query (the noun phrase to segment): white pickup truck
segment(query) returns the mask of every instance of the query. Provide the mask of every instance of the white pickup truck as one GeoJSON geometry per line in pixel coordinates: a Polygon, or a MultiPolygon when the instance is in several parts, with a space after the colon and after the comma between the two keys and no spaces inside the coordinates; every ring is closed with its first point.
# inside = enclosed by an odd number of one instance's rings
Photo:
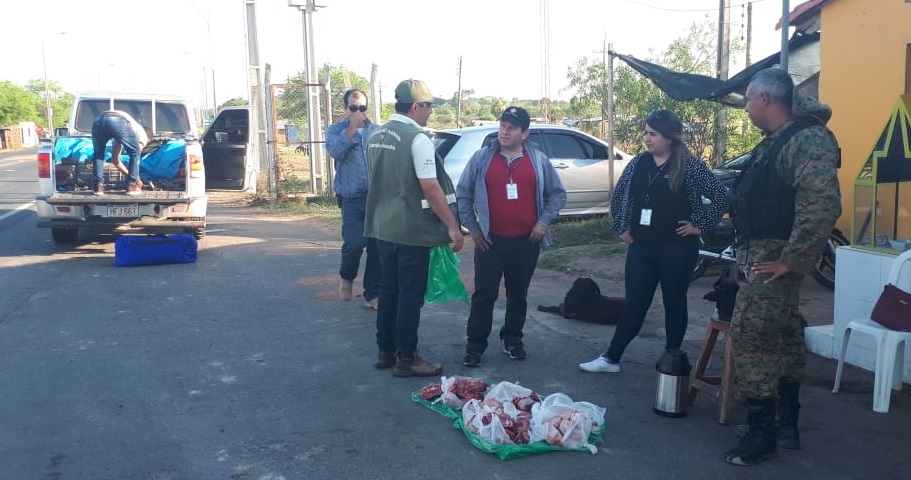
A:
{"type": "Polygon", "coordinates": [[[173,96],[115,93],[89,93],[76,96],[68,124],[68,136],[59,136],[53,144],[47,143],[40,147],[37,155],[39,194],[36,198],[38,227],[49,228],[56,243],[72,243],[77,242],[80,228],[110,228],[120,232],[153,233],[188,232],[200,239],[205,235],[207,202],[203,153],[196,134],[196,125],[193,111],[182,98],[173,96]],[[143,152],[139,170],[145,188],[139,196],[125,195],[125,177],[110,161],[110,141],[107,148],[104,181],[105,196],[93,195],[93,147],[91,137],[91,124],[100,113],[111,109],[124,111],[150,125],[153,135],[143,152]]]}

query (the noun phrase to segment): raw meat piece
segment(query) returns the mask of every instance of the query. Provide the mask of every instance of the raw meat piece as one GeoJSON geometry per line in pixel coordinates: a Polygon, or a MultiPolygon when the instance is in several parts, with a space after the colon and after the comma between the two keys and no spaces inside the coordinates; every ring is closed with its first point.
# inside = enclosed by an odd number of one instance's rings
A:
{"type": "Polygon", "coordinates": [[[419,394],[420,398],[424,400],[430,400],[438,397],[442,395],[443,391],[440,383],[426,385],[426,386],[421,388],[419,394]]]}

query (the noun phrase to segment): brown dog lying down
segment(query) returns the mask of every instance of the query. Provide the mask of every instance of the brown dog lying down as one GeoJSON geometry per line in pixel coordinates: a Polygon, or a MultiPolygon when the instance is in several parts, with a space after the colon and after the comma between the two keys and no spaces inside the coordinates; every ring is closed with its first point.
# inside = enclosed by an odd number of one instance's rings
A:
{"type": "Polygon", "coordinates": [[[625,299],[607,297],[601,294],[599,286],[592,278],[580,277],[575,280],[572,286],[567,292],[563,302],[558,306],[538,306],[538,311],[561,314],[565,319],[577,319],[591,323],[610,325],[616,325],[623,314],[625,307],[625,299]]]}

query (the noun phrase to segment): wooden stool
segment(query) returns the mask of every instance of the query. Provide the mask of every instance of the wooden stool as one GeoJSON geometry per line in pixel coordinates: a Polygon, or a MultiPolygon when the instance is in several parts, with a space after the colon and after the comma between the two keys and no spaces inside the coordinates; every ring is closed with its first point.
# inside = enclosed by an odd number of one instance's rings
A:
{"type": "Polygon", "coordinates": [[[698,391],[702,391],[718,400],[719,404],[718,423],[723,424],[727,423],[729,404],[731,399],[733,371],[732,344],[730,337],[730,323],[712,319],[694,371],[690,381],[689,398],[689,404],[693,405],[698,391]],[[724,333],[725,337],[724,359],[721,376],[706,376],[705,371],[710,360],[719,332],[724,333]]]}

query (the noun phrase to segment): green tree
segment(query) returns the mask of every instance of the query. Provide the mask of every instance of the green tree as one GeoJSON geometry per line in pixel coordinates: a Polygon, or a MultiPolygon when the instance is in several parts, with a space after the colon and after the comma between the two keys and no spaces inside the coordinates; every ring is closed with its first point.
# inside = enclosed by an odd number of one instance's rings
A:
{"type": "Polygon", "coordinates": [[[248,105],[248,101],[244,98],[240,97],[235,97],[223,103],[220,108],[224,107],[237,106],[244,106],[248,105]]]}
{"type": "MultiPolygon", "coordinates": [[[[306,105],[307,95],[307,90],[304,86],[304,72],[300,72],[296,75],[288,79],[288,83],[294,85],[282,88],[276,96],[276,104],[275,108],[278,118],[291,120],[305,132],[308,118],[306,105]]],[[[323,119],[324,122],[333,123],[340,120],[344,114],[343,94],[349,88],[359,88],[369,94],[369,80],[343,68],[330,66],[329,70],[330,90],[330,98],[332,115],[332,119],[323,119]],[[346,84],[351,86],[346,88],[346,84]]],[[[324,108],[325,95],[320,91],[321,108],[324,108]]],[[[318,75],[322,80],[322,70],[318,75]]]]}
{"type": "MultiPolygon", "coordinates": [[[[702,158],[710,158],[715,134],[715,119],[721,104],[704,100],[682,102],[669,97],[648,79],[642,76],[625,64],[615,67],[614,94],[614,135],[618,147],[629,152],[641,151],[642,123],[649,112],[660,107],[674,111],[684,124],[687,144],[695,155],[702,158]]],[[[672,70],[709,76],[714,74],[717,47],[713,21],[707,20],[692,24],[686,35],[673,41],[661,55],[650,55],[647,61],[662,65],[672,70]]],[[[605,73],[603,63],[584,58],[568,69],[569,89],[575,92],[569,103],[568,112],[580,118],[601,117],[601,99],[606,97],[605,73]]],[[[737,154],[744,144],[752,141],[754,133],[744,127],[742,111],[729,110],[729,121],[721,134],[728,137],[729,152],[735,145],[737,154]]],[[[731,47],[732,56],[742,51],[742,43],[734,41],[731,47]]]]}
{"type": "MultiPolygon", "coordinates": [[[[74,96],[64,91],[62,87],[55,81],[48,81],[47,86],[47,92],[51,101],[52,119],[53,127],[57,127],[66,125],[74,102],[74,96]]],[[[33,79],[25,84],[25,89],[35,97],[35,101],[36,121],[43,126],[46,123],[45,86],[44,80],[37,79],[33,79]]]]}
{"type": "Polygon", "coordinates": [[[35,99],[33,94],[9,81],[0,81],[0,126],[7,125],[24,121],[33,121],[37,119],[37,112],[35,108],[35,99]]]}

